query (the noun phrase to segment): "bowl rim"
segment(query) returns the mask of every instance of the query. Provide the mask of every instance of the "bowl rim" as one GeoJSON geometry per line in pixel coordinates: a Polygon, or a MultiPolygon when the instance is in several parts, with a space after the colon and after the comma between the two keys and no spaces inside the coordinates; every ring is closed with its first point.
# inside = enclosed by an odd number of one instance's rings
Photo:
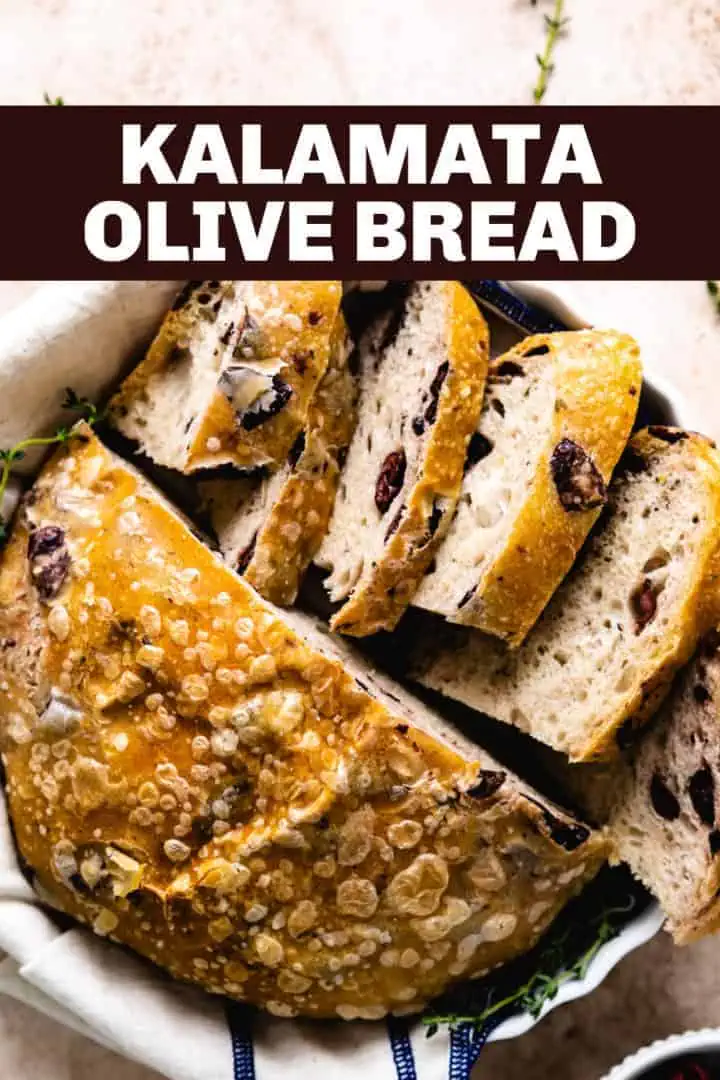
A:
{"type": "Polygon", "coordinates": [[[667,1061],[678,1055],[696,1052],[716,1051],[720,1050],[720,1029],[706,1028],[676,1034],[649,1044],[632,1053],[607,1073],[601,1080],[633,1080],[649,1068],[667,1061]]]}

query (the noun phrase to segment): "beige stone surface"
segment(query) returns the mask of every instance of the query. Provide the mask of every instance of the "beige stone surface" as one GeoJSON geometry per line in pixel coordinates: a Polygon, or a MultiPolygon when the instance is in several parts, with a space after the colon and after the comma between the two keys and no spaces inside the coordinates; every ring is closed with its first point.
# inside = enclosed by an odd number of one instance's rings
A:
{"type": "MultiPolygon", "coordinates": [[[[0,5],[0,100],[7,103],[38,104],[45,90],[72,103],[474,103],[528,103],[535,76],[534,56],[542,42],[541,12],[551,10],[546,0],[413,0],[143,0],[24,0],[0,5]]],[[[591,997],[561,1008],[520,1041],[488,1047],[477,1074],[504,1080],[597,1080],[609,1066],[644,1042],[693,1026],[720,1026],[720,942],[712,940],[678,951],[663,935],[623,963],[591,997]]],[[[546,101],[559,104],[720,104],[720,0],[565,0],[571,29],[556,51],[557,66],[546,101]]],[[[597,323],[612,324],[637,334],[648,362],[677,385],[690,402],[697,426],[720,437],[720,322],[699,282],[579,283],[566,289],[577,308],[597,323]]],[[[154,1074],[117,1058],[17,1004],[0,998],[0,1079],[19,1080],[150,1080],[154,1074]]],[[[34,286],[20,282],[0,283],[0,312],[16,303],[34,286]]]]}

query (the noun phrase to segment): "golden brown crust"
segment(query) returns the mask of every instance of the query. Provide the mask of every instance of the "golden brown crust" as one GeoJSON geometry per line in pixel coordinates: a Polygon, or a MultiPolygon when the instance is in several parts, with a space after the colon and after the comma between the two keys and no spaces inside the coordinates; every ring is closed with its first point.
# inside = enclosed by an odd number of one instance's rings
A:
{"type": "MultiPolygon", "coordinates": [[[[113,400],[111,411],[118,429],[142,442],[142,428],[137,425],[137,404],[146,410],[164,376],[180,360],[186,361],[199,335],[214,335],[213,365],[215,390],[207,397],[201,413],[195,417],[180,455],[165,456],[157,446],[147,452],[160,463],[187,472],[229,464],[243,470],[265,466],[280,467],[305,423],[310,401],[328,363],[331,337],[342,296],[340,281],[260,281],[256,282],[193,282],[168,314],[145,359],[125,381],[113,400]],[[263,422],[248,428],[222,387],[222,376],[234,367],[248,365],[271,372],[287,397],[281,409],[263,422]]],[[[162,416],[154,421],[162,425],[162,416]]]]}
{"type": "Polygon", "coordinates": [[[504,639],[512,648],[522,643],[566,573],[600,513],[601,507],[569,511],[562,506],[550,469],[554,449],[566,438],[587,452],[606,485],[630,435],[637,410],[642,379],[638,345],[631,337],[610,331],[577,331],[536,335],[526,339],[492,364],[490,375],[508,363],[532,364],[531,351],[542,348],[552,351],[548,361],[556,364],[556,401],[555,422],[529,494],[503,549],[485,571],[471,600],[458,610],[452,621],[473,626],[504,639]]]}
{"type": "Polygon", "coordinates": [[[487,324],[468,291],[457,282],[447,282],[447,359],[449,366],[438,400],[437,418],[431,430],[419,475],[408,495],[400,524],[384,548],[372,574],[360,582],[332,620],[330,628],[348,635],[363,636],[394,628],[410,602],[450,524],[461,485],[468,442],[476,426],[481,409],[489,354],[489,338],[487,324]],[[443,508],[439,524],[428,527],[438,506],[443,508]]]}
{"type": "Polygon", "coordinates": [[[210,504],[212,521],[224,556],[264,598],[281,606],[293,605],[304,575],[326,535],[335,500],[340,473],[340,457],[349,444],[355,426],[357,386],[348,366],[350,342],[344,318],[339,315],[333,334],[329,365],[310,404],[306,426],[299,438],[298,459],[286,463],[280,475],[263,479],[257,487],[242,481],[210,481],[202,487],[210,504]],[[259,527],[248,539],[242,518],[249,513],[260,515],[259,527]],[[238,525],[242,531],[243,541],[238,540],[238,525]]]}
{"type": "Polygon", "coordinates": [[[604,840],[527,794],[510,775],[477,772],[479,765],[393,715],[359,686],[341,664],[312,650],[252,590],[199,541],[138,474],[106,450],[86,428],[47,465],[23,510],[0,567],[0,634],[3,638],[0,731],[11,813],[21,854],[60,908],[165,967],[175,976],[284,1014],[375,1018],[390,1010],[415,1009],[455,978],[475,975],[532,945],[565,901],[595,872],[604,854],[604,840]]]}
{"type": "MultiPolygon", "coordinates": [[[[603,531],[593,542],[587,561],[578,567],[578,592],[571,585],[518,653],[477,632],[447,627],[449,642],[438,644],[436,633],[417,643],[414,676],[420,683],[516,726],[569,755],[574,763],[615,759],[631,734],[651,717],[667,693],[676,672],[689,660],[699,639],[719,621],[720,539],[717,524],[720,508],[720,458],[714,444],[700,435],[666,427],[650,427],[632,437],[622,467],[639,474],[650,471],[656,496],[678,519],[678,536],[683,536],[682,489],[685,482],[692,487],[692,505],[705,507],[685,528],[692,531],[692,544],[675,543],[674,554],[682,568],[682,581],[668,608],[637,651],[632,647],[639,630],[623,620],[614,632],[610,597],[604,598],[605,570],[611,583],[615,558],[627,567],[646,546],[645,531],[640,523],[632,536],[620,532],[617,555],[603,531]],[[582,621],[582,597],[593,606],[592,617],[619,645],[599,667],[589,619],[582,621]],[[569,705],[578,705],[567,727],[553,690],[569,705]],[[625,666],[632,676],[613,681],[610,673],[625,666]],[[565,653],[570,670],[565,673],[565,662],[558,664],[557,652],[565,653]],[[607,689],[607,698],[601,697],[600,686],[607,689]],[[614,663],[626,656],[626,665],[614,663]]],[[[609,525],[630,515],[621,509],[624,487],[620,483],[609,525]]],[[[647,549],[647,574],[657,553],[664,561],[663,536],[657,535],[659,550],[647,549]]],[[[639,523],[645,501],[632,501],[639,523]]],[[[628,585],[631,590],[646,580],[641,577],[628,585]]],[[[650,522],[650,536],[658,534],[650,522]]]]}

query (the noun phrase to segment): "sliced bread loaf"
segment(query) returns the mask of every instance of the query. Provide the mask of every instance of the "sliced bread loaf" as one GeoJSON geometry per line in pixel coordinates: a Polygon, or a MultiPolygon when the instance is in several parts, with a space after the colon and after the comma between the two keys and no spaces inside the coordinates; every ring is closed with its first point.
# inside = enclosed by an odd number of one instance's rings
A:
{"type": "Polygon", "coordinates": [[[458,623],[472,625],[517,646],[521,643],[567,572],[606,500],[606,485],[628,439],[637,409],[642,375],[638,347],[631,337],[617,333],[587,330],[531,336],[491,364],[481,419],[469,446],[465,475],[454,519],[429,571],[416,593],[412,603],[458,623]]]}
{"type": "Polygon", "coordinates": [[[677,943],[687,943],[720,928],[720,711],[720,660],[716,635],[704,642],[692,664],[683,672],[651,730],[639,742],[622,785],[615,792],[615,802],[610,821],[610,833],[617,857],[628,864],[637,877],[656,895],[667,917],[667,925],[677,943]]]}
{"type": "Polygon", "coordinates": [[[330,572],[325,585],[333,602],[345,601],[331,622],[332,629],[359,636],[394,627],[408,605],[450,523],[460,486],[467,446],[480,414],[488,353],[487,324],[466,290],[457,282],[419,282],[411,286],[398,309],[379,318],[362,338],[357,352],[360,386],[357,427],[347,455],[329,532],[315,561],[330,572]]]}
{"type": "Polygon", "coordinates": [[[212,524],[225,560],[267,599],[281,606],[294,603],[303,576],[326,534],[336,495],[341,462],[351,438],[356,418],[357,381],[348,364],[351,345],[343,317],[339,315],[334,331],[329,365],[310,403],[306,427],[297,438],[286,463],[279,471],[253,479],[209,480],[201,485],[201,491],[209,506],[212,524]]]}
{"type": "Polygon", "coordinates": [[[306,421],[309,402],[328,364],[331,336],[341,301],[341,283],[329,281],[246,282],[189,282],[165,320],[145,358],[122,385],[111,404],[111,419],[122,433],[137,442],[142,450],[156,463],[186,472],[228,464],[243,470],[282,465],[306,421]]]}
{"type": "Polygon", "coordinates": [[[524,645],[514,651],[477,631],[457,630],[448,647],[437,650],[430,639],[418,674],[421,682],[497,718],[513,724],[579,761],[614,756],[630,725],[638,726],[655,711],[677,669],[690,658],[700,636],[716,623],[718,616],[720,461],[715,445],[697,434],[653,426],[634,437],[623,459],[624,471],[611,488],[610,506],[578,567],[562,585],[524,645]]]}
{"type": "Polygon", "coordinates": [[[17,843],[38,884],[59,908],[198,986],[267,1008],[276,1015],[376,1019],[388,1012],[416,1011],[455,979],[475,976],[531,947],[562,906],[595,873],[606,854],[604,838],[546,801],[471,745],[462,746],[423,705],[381,687],[360,658],[346,662],[310,622],[278,613],[206,547],[138,473],[106,450],[89,429],[81,429],[50,461],[20,512],[0,566],[0,747],[17,843]]]}

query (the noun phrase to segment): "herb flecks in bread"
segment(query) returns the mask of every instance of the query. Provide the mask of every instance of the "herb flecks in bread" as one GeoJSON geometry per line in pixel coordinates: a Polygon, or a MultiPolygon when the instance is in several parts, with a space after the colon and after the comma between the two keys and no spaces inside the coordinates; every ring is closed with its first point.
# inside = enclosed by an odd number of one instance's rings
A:
{"type": "Polygon", "coordinates": [[[638,347],[632,338],[615,332],[587,330],[530,336],[491,364],[478,428],[470,441],[462,487],[453,522],[429,572],[417,591],[413,603],[456,622],[477,627],[516,646],[525,638],[569,568],[606,501],[606,485],[630,434],[637,409],[642,378],[638,347]]]}
{"type": "Polygon", "coordinates": [[[486,713],[517,726],[578,761],[614,757],[632,734],[657,708],[678,669],[690,658],[699,638],[718,621],[720,478],[720,462],[715,445],[698,435],[666,427],[652,427],[635,435],[622,461],[621,473],[610,488],[610,506],[578,564],[556,594],[524,645],[513,651],[481,633],[458,630],[446,648],[428,640],[417,672],[421,682],[486,713]]]}
{"type": "Polygon", "coordinates": [[[332,601],[343,603],[331,622],[334,630],[359,636],[394,627],[408,606],[450,524],[460,487],[466,451],[480,412],[488,354],[488,333],[486,323],[466,290],[457,282],[419,282],[411,286],[402,304],[376,321],[360,342],[356,355],[360,385],[358,422],[341,479],[329,532],[315,561],[330,572],[325,584],[332,601]]]}
{"type": "Polygon", "coordinates": [[[501,781],[474,790],[480,771],[498,768],[425,708],[372,673],[305,620],[281,616],[193,535],[184,522],[130,466],[111,455],[87,428],[52,459],[23,505],[0,567],[1,660],[0,731],[9,802],[20,852],[42,888],[63,910],[166,967],[173,975],[217,992],[262,1005],[277,1015],[339,1016],[351,1020],[416,1009],[454,979],[476,975],[531,946],[562,906],[596,870],[605,853],[602,839],[522,785],[507,770],[501,781]],[[46,590],[37,563],[63,550],[63,570],[46,590]]]}
{"type": "Polygon", "coordinates": [[[243,282],[235,281],[190,282],[180,294],[143,361],[124,382],[111,404],[111,418],[122,433],[137,442],[145,453],[157,463],[186,472],[228,464],[242,470],[281,467],[306,422],[310,401],[329,361],[331,340],[342,294],[339,281],[243,282]]]}

